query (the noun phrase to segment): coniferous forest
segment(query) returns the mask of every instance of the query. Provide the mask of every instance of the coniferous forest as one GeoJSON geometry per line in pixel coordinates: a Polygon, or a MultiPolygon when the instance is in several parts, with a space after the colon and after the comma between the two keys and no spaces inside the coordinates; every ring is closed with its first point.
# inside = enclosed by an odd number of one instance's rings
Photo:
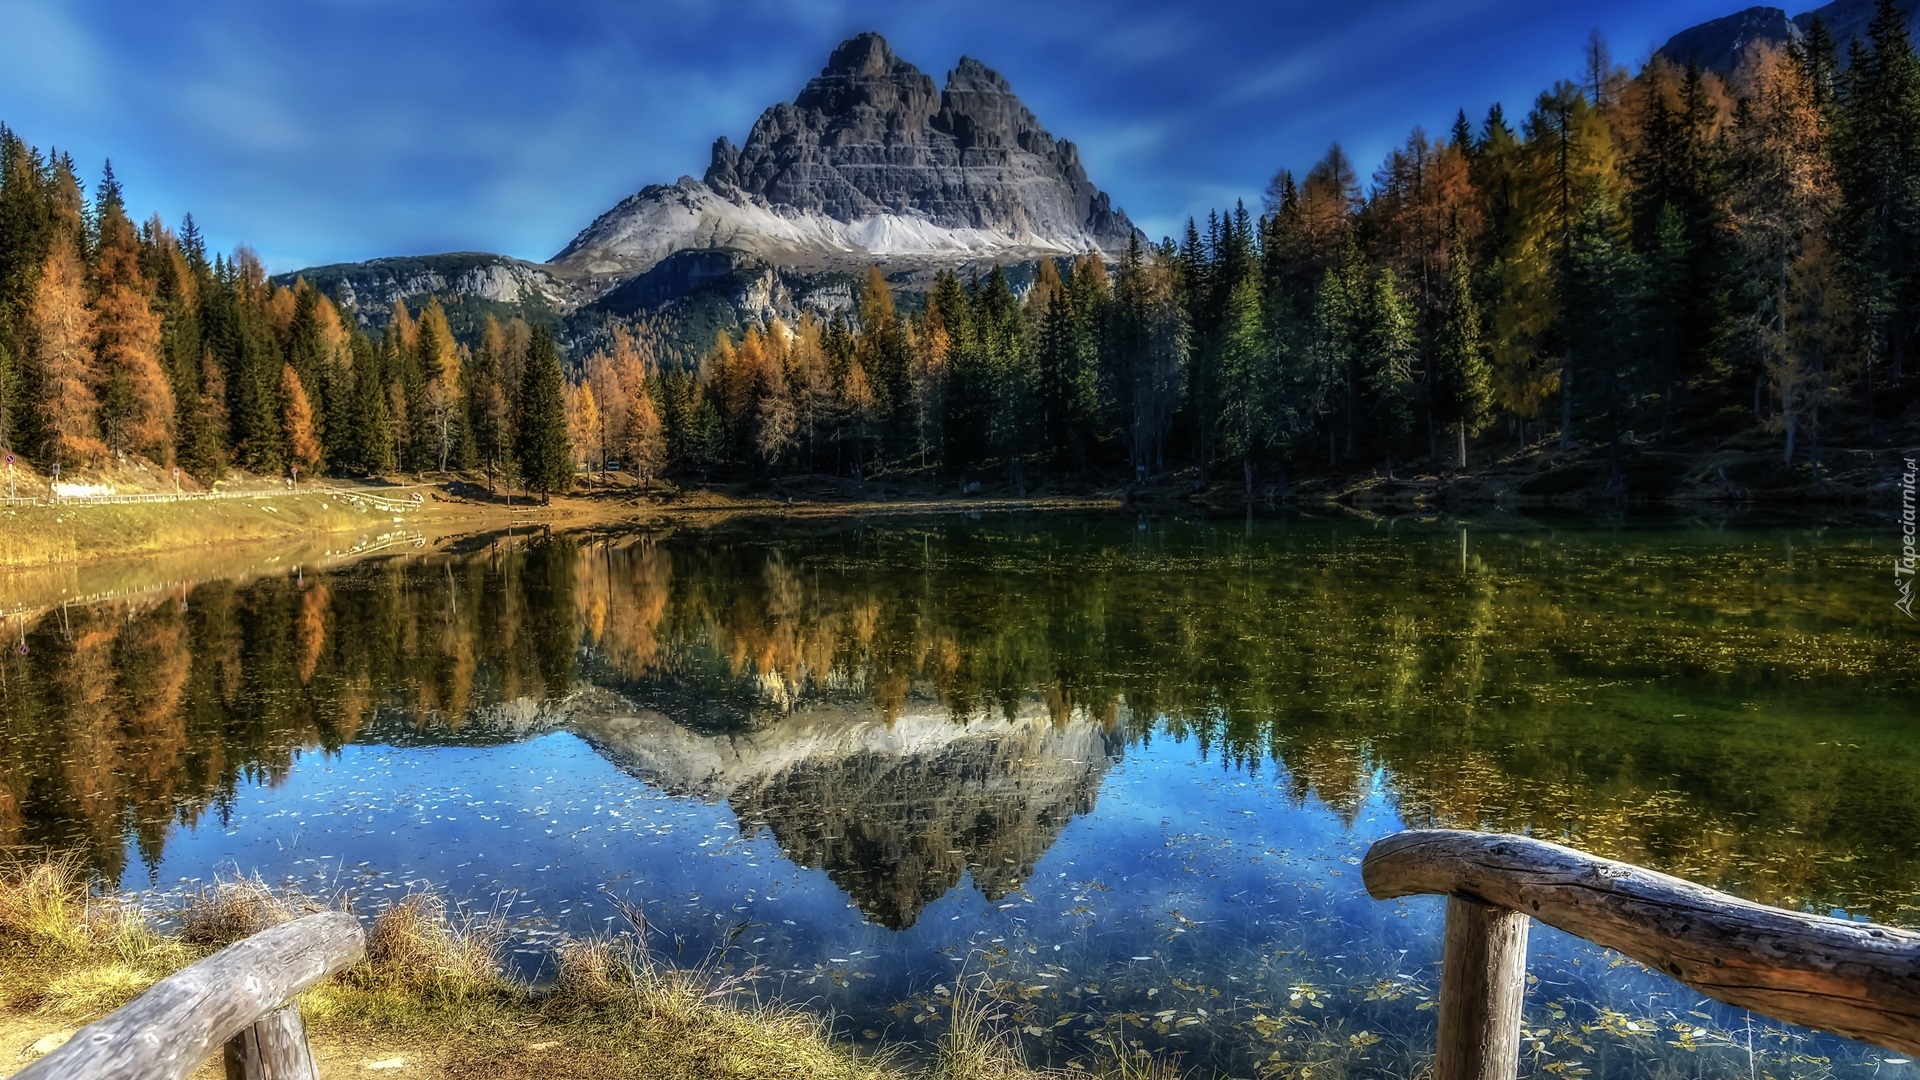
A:
{"type": "Polygon", "coordinates": [[[45,471],[83,469],[135,455],[209,482],[227,472],[363,475],[466,469],[532,492],[564,491],[581,469],[620,468],[642,480],[911,473],[946,484],[1154,478],[1175,472],[1273,493],[1308,475],[1468,470],[1524,448],[1604,462],[1602,492],[1628,494],[1621,459],[1641,448],[1699,454],[1722,446],[1768,452],[1780,467],[1820,476],[1823,447],[1875,448],[1913,441],[1913,354],[1920,345],[1920,61],[1892,0],[1882,0],[1867,40],[1836,43],[1816,21],[1802,47],[1753,46],[1730,78],[1653,59],[1635,75],[1614,64],[1596,34],[1580,77],[1543,91],[1524,115],[1465,113],[1439,138],[1417,129],[1366,179],[1337,144],[1305,173],[1279,172],[1259,208],[1237,205],[1108,261],[1091,256],[963,279],[951,272],[900,298],[876,267],[849,308],[724,334],[698,358],[669,345],[657,319],[552,328],[512,317],[457,336],[440,302],[357,313],[303,282],[277,284],[250,251],[210,255],[193,220],[135,223],[109,165],[89,195],[74,161],[0,130],[0,443],[45,471]]]}

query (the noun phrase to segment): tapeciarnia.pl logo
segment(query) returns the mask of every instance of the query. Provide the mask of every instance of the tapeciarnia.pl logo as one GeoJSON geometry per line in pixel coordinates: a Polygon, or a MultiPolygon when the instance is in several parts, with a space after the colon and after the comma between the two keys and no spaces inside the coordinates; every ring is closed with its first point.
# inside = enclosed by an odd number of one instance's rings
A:
{"type": "Polygon", "coordinates": [[[1916,473],[1920,471],[1916,466],[1916,459],[1908,458],[1904,461],[1904,471],[1901,477],[1902,507],[1900,517],[1902,548],[1895,565],[1895,579],[1898,598],[1894,605],[1911,618],[1916,618],[1913,609],[1914,596],[1912,590],[1916,568],[1916,516],[1915,495],[1916,473]]]}

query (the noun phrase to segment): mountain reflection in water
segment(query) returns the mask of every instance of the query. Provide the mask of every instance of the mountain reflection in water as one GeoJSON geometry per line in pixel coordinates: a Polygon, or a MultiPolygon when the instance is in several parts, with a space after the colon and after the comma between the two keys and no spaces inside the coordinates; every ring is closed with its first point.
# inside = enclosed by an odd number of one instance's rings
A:
{"type": "Polygon", "coordinates": [[[1109,520],[902,522],[816,529],[757,527],[577,539],[498,537],[460,553],[411,556],[34,613],[10,622],[0,681],[0,845],[76,852],[106,876],[134,886],[207,876],[220,858],[262,860],[270,877],[310,877],[313,858],[418,876],[457,893],[547,888],[517,903],[570,929],[614,877],[680,912],[674,933],[696,943],[781,896],[795,906],[754,941],[791,984],[878,1028],[920,1013],[940,950],[984,949],[1043,1056],[1114,1023],[1226,1068],[1300,1036],[1291,1015],[1364,1033],[1352,1054],[1413,1053],[1427,1021],[1394,949],[1427,949],[1434,915],[1365,900],[1349,862],[1371,837],[1405,824],[1531,830],[1773,903],[1920,922],[1920,746],[1911,733],[1911,637],[1892,618],[1875,537],[1847,530],[1239,523],[1109,520]],[[639,795],[659,823],[645,836],[678,852],[667,862],[603,815],[639,795]],[[1183,1000],[1213,1016],[1257,977],[1281,982],[1220,1023],[1153,1018],[1183,1000]],[[1334,1013],[1292,988],[1342,981],[1354,997],[1334,1013]],[[1177,984],[1147,985],[1142,960],[1179,958],[1177,984]],[[830,893],[849,898],[872,930],[832,921],[830,893]],[[840,967],[855,952],[875,959],[864,991],[840,967]],[[520,799],[539,830],[476,832],[509,821],[520,799]],[[1080,986],[1061,981],[1067,964],[1104,973],[1080,986]],[[688,869],[690,857],[723,851],[719,870],[688,869]],[[1398,1024],[1400,1049],[1369,1048],[1398,1024]],[[766,842],[788,869],[761,865],[766,842]]]}
{"type": "Polygon", "coordinates": [[[727,800],[742,821],[767,828],[788,859],[822,869],[871,919],[893,930],[909,927],[928,903],[944,895],[968,874],[990,902],[1018,890],[1071,817],[1091,811],[1102,779],[1123,744],[1106,726],[1077,715],[1055,720],[1036,704],[1012,716],[995,715],[960,724],[932,702],[916,702],[883,718],[873,705],[830,706],[793,714],[747,732],[721,735],[695,732],[659,713],[623,710],[619,701],[596,693],[589,708],[574,707],[567,725],[608,760],[664,791],[727,800]]]}

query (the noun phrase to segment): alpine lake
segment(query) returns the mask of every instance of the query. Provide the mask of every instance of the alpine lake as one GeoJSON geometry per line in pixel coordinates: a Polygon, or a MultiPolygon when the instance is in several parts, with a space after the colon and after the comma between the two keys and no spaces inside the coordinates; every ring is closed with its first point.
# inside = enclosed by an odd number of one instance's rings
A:
{"type": "MultiPolygon", "coordinates": [[[[803,1004],[861,1043],[924,1045],[949,1021],[955,992],[984,996],[991,1023],[1017,1032],[1031,1061],[1066,1067],[1139,1045],[1201,1077],[1416,1076],[1433,1055],[1443,899],[1371,900],[1358,870],[1370,842],[1408,826],[1526,832],[1790,908],[1920,927],[1920,631],[1891,604],[1895,534],[1883,524],[1759,518],[1203,519],[1117,514],[755,522],[625,533],[492,535],[444,549],[179,585],[9,615],[0,667],[0,845],[23,857],[66,851],[161,912],[214,879],[245,874],[317,894],[350,896],[363,914],[420,888],[511,925],[513,964],[537,980],[562,936],[632,934],[658,960],[724,972],[764,999],[803,1004]]],[[[1723,1007],[1624,958],[1536,924],[1530,954],[1521,1075],[1583,1077],[1920,1077],[1903,1056],[1723,1007]]]]}

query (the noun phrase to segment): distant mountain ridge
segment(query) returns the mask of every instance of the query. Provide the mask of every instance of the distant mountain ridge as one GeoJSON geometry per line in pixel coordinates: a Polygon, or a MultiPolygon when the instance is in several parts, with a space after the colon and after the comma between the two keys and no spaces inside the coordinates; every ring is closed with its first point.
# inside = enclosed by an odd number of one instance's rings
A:
{"type": "Polygon", "coordinates": [[[975,59],[963,56],[939,89],[931,77],[897,56],[879,34],[864,33],[842,43],[794,99],[765,109],[741,146],[717,138],[705,176],[645,187],[597,217],[547,264],[477,253],[393,258],[312,268],[282,277],[304,276],[370,321],[380,320],[396,299],[450,295],[498,305],[529,304],[564,315],[606,299],[619,312],[658,307],[722,282],[733,290],[727,302],[776,313],[815,301],[830,308],[851,295],[843,285],[810,289],[793,272],[846,275],[878,263],[894,275],[1094,253],[1117,258],[1138,231],[1087,176],[1075,146],[1046,132],[1003,77],[975,59]]]}
{"type": "MultiPolygon", "coordinates": [[[[1876,0],[1834,0],[1826,5],[1792,17],[1782,8],[1757,6],[1691,27],[1671,37],[1658,54],[1679,65],[1696,64],[1702,68],[1730,75],[1750,43],[1759,40],[1776,46],[1800,42],[1816,17],[1824,21],[1840,52],[1840,62],[1845,65],[1847,44],[1855,38],[1865,38],[1876,9],[1876,0]]],[[[1906,16],[1910,33],[1920,36],[1920,4],[1907,0],[1897,5],[1906,16]]]]}

